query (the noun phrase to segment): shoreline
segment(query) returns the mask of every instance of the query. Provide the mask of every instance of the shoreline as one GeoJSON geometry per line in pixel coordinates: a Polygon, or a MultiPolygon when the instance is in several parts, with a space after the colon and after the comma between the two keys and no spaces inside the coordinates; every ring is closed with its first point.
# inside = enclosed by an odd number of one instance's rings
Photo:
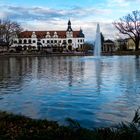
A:
{"type": "Polygon", "coordinates": [[[47,119],[43,120],[37,119],[33,119],[21,115],[17,115],[1,111],[0,112],[0,140],[23,140],[27,139],[44,140],[46,139],[51,140],[125,140],[123,139],[130,140],[139,140],[140,136],[140,127],[138,124],[140,123],[139,121],[140,117],[139,113],[139,109],[137,109],[134,116],[133,121],[129,123],[122,122],[118,124],[113,127],[109,127],[92,129],[82,128],[78,122],[69,118],[67,118],[68,126],[63,126],[58,124],[58,122],[54,121],[48,121],[47,119]]]}
{"type": "Polygon", "coordinates": [[[4,54],[0,54],[0,57],[46,57],[50,56],[48,57],[53,56],[90,56],[93,54],[89,54],[88,52],[88,54],[84,53],[50,53],[44,54],[46,53],[39,53],[41,54],[37,53],[36,54],[30,53],[24,53],[26,54],[22,53],[2,53],[4,54]]]}
{"type": "MultiPolygon", "coordinates": [[[[55,56],[93,56],[93,55],[92,53],[88,53],[82,52],[77,53],[73,52],[75,53],[71,52],[73,53],[0,53],[0,57],[46,57],[50,56],[48,57],[55,56]]],[[[118,52],[108,53],[102,53],[102,56],[110,56],[119,55],[117,56],[134,55],[138,56],[140,55],[140,51],[137,52],[133,51],[116,51],[118,52]]]]}

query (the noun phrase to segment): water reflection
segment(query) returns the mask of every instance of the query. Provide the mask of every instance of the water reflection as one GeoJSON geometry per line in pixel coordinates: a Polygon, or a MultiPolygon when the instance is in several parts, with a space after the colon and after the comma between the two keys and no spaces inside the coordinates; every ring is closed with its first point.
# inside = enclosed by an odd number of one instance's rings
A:
{"type": "Polygon", "coordinates": [[[117,122],[124,121],[131,121],[134,114],[135,109],[139,106],[140,97],[139,93],[140,91],[140,87],[139,85],[140,81],[140,76],[138,72],[140,69],[138,62],[140,60],[135,61],[135,59],[131,57],[123,57],[118,61],[114,63],[115,65],[112,64],[113,72],[113,74],[111,70],[110,72],[112,79],[109,84],[110,84],[111,87],[107,87],[110,88],[110,92],[113,94],[109,94],[111,99],[109,102],[105,103],[100,113],[98,113],[98,117],[101,119],[105,119],[105,121],[107,120],[111,122],[112,120],[112,124],[117,122]],[[112,80],[113,83],[111,83],[112,80]],[[114,88],[114,92],[113,90],[114,88]]]}
{"type": "Polygon", "coordinates": [[[119,122],[123,120],[130,120],[134,112],[133,111],[139,106],[140,98],[140,63],[139,59],[135,59],[133,56],[121,57],[103,57],[100,59],[90,59],[86,58],[81,60],[81,57],[9,57],[0,59],[0,104],[0,109],[22,114],[34,118],[47,118],[59,121],[59,122],[63,123],[66,117],[70,117],[77,120],[84,126],[90,127],[97,126],[103,126],[110,125],[114,123],[119,122]]]}
{"type": "Polygon", "coordinates": [[[43,58],[41,57],[26,57],[24,58],[20,57],[18,58],[5,58],[1,60],[0,61],[1,66],[0,69],[0,80],[1,82],[8,81],[16,79],[16,82],[20,84],[26,79],[29,79],[29,77],[33,79],[49,78],[49,79],[58,77],[56,78],[59,78],[55,80],[63,80],[63,78],[68,78],[68,86],[72,86],[73,82],[78,78],[82,78],[84,74],[84,62],[82,62],[76,61],[78,62],[69,61],[70,58],[68,57],[65,58],[65,60],[61,57],[56,58],[54,57],[43,58]],[[22,81],[17,81],[17,80],[21,80],[22,81]]]}
{"type": "Polygon", "coordinates": [[[99,95],[101,93],[102,85],[102,63],[101,59],[97,59],[99,60],[96,60],[94,65],[95,67],[96,83],[97,91],[96,91],[99,95]]]}

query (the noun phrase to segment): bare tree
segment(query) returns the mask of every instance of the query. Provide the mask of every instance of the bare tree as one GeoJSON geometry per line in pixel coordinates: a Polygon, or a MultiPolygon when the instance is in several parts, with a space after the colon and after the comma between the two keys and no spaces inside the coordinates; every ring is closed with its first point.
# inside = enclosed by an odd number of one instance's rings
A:
{"type": "Polygon", "coordinates": [[[83,46],[83,51],[93,50],[94,46],[93,44],[89,42],[85,42],[83,46]]]}
{"type": "Polygon", "coordinates": [[[122,18],[118,19],[120,20],[113,23],[117,29],[118,29],[120,33],[127,35],[134,41],[135,45],[135,50],[138,50],[139,49],[140,37],[140,11],[133,11],[132,13],[127,15],[122,18]]]}
{"type": "Polygon", "coordinates": [[[4,32],[5,28],[3,23],[1,19],[0,21],[0,40],[3,41],[4,41],[4,32]]]}
{"type": "Polygon", "coordinates": [[[7,44],[8,50],[10,46],[13,42],[13,40],[16,36],[20,35],[19,34],[22,30],[21,26],[16,22],[15,22],[8,20],[0,20],[0,40],[1,40],[7,44]]]}

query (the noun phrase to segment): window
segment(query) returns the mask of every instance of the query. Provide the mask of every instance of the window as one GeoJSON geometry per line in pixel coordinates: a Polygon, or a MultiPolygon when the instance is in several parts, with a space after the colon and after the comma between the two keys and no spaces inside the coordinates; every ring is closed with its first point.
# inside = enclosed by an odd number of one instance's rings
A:
{"type": "Polygon", "coordinates": [[[51,40],[51,43],[53,43],[53,40],[51,40]]]}
{"type": "Polygon", "coordinates": [[[42,43],[45,43],[45,40],[42,40],[42,43]]]}
{"type": "Polygon", "coordinates": [[[47,40],[47,43],[50,43],[50,40],[47,40]]]}
{"type": "Polygon", "coordinates": [[[29,39],[29,43],[31,44],[31,39],[29,39]]]}
{"type": "Polygon", "coordinates": [[[82,42],[82,39],[79,41],[82,42]]]}
{"type": "Polygon", "coordinates": [[[19,44],[22,44],[22,40],[19,40],[19,44]]]}
{"type": "Polygon", "coordinates": [[[36,40],[33,40],[33,43],[36,43],[36,40]]]}
{"type": "Polygon", "coordinates": [[[61,40],[58,42],[61,43],[61,40]]]}
{"type": "Polygon", "coordinates": [[[70,39],[69,38],[68,43],[72,43],[72,40],[70,39]]]}
{"type": "Polygon", "coordinates": [[[67,44],[65,39],[64,41],[63,39],[63,44],[66,45],[67,44]]]}
{"type": "Polygon", "coordinates": [[[47,45],[47,48],[51,48],[51,46],[49,45],[47,45]]]}
{"type": "Polygon", "coordinates": [[[15,40],[14,42],[16,45],[17,41],[17,40],[15,40]]]}
{"type": "Polygon", "coordinates": [[[25,38],[23,42],[24,42],[25,45],[27,42],[27,40],[25,38]]]}
{"type": "Polygon", "coordinates": [[[54,40],[54,43],[57,43],[57,40],[54,40]]]}

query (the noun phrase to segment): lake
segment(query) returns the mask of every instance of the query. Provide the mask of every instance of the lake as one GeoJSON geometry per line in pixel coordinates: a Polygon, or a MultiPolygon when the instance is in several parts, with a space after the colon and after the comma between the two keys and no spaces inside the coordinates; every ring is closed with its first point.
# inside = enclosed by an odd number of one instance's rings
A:
{"type": "Polygon", "coordinates": [[[91,128],[94,127],[109,126],[113,125],[122,121],[131,121],[134,115],[135,110],[139,107],[140,103],[140,59],[136,59],[135,56],[104,56],[99,59],[91,56],[54,56],[50,57],[0,57],[0,110],[10,112],[27,116],[32,118],[41,119],[45,119],[57,121],[61,124],[66,124],[65,118],[71,118],[78,121],[83,127],[91,128]]]}

